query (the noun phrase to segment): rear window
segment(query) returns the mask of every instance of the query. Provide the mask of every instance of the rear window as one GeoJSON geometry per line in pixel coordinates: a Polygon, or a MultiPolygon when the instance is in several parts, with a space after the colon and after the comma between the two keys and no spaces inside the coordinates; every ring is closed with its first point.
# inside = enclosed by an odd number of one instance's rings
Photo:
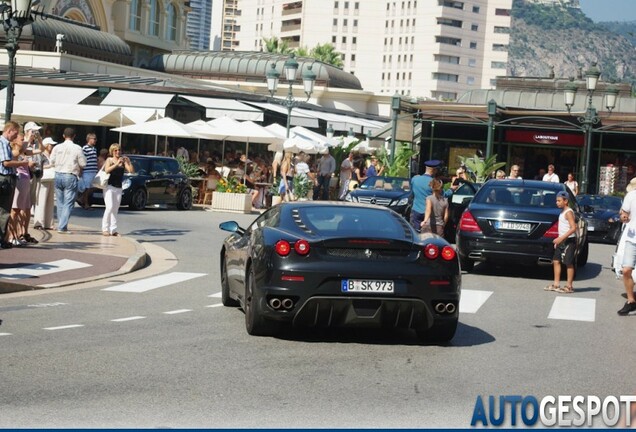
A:
{"type": "Polygon", "coordinates": [[[344,206],[331,206],[311,207],[307,206],[298,209],[301,223],[307,226],[310,230],[324,235],[363,236],[369,236],[385,238],[404,238],[406,228],[399,216],[385,210],[381,210],[344,206]]]}
{"type": "Polygon", "coordinates": [[[149,173],[148,172],[150,171],[149,166],[150,165],[148,160],[144,159],[139,159],[132,157],[130,159],[132,164],[134,168],[134,172],[138,174],[144,175],[149,173]]]}
{"type": "Polygon", "coordinates": [[[512,205],[518,205],[534,207],[556,207],[556,194],[560,191],[553,189],[546,189],[539,187],[516,187],[512,186],[508,187],[496,186],[493,184],[485,184],[473,200],[473,202],[483,204],[512,205]]]}

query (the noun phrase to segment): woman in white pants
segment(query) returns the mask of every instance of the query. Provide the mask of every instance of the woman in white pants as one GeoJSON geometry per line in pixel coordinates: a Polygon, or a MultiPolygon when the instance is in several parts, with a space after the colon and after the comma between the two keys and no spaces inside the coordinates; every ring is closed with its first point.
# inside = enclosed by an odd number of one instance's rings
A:
{"type": "Polygon", "coordinates": [[[35,201],[34,202],[34,229],[47,230],[52,229],[53,225],[55,197],[55,184],[54,186],[55,170],[49,160],[53,146],[57,144],[52,138],[48,137],[41,141],[45,149],[41,155],[41,159],[43,171],[43,175],[37,184],[35,201]]]}
{"type": "Polygon", "coordinates": [[[106,188],[104,188],[103,196],[105,205],[105,211],[102,220],[102,232],[104,236],[119,236],[117,229],[117,216],[122,197],[122,186],[123,176],[125,172],[133,173],[134,169],[128,157],[121,156],[121,148],[119,144],[115,143],[110,146],[109,151],[109,156],[102,168],[106,173],[110,174],[106,188]]]}

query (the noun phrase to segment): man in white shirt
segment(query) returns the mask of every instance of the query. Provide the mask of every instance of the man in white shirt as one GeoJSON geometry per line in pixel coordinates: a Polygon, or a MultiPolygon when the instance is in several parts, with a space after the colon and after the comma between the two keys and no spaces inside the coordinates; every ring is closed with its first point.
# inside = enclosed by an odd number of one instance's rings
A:
{"type": "Polygon", "coordinates": [[[558,176],[555,172],[555,168],[553,164],[549,164],[551,165],[548,165],[548,172],[543,176],[542,180],[548,182],[559,183],[560,181],[558,176]]]}
{"type": "Polygon", "coordinates": [[[65,140],[62,144],[59,144],[54,147],[50,158],[51,165],[55,166],[55,191],[58,221],[57,233],[70,233],[68,230],[68,223],[72,209],[73,209],[78,189],[78,182],[81,174],[81,170],[85,167],[87,162],[81,147],[73,142],[75,136],[75,132],[73,128],[67,127],[64,131],[63,136],[65,140]]]}
{"type": "Polygon", "coordinates": [[[625,228],[625,245],[623,253],[622,270],[623,282],[627,297],[627,301],[623,307],[617,313],[622,316],[628,315],[631,312],[636,311],[636,299],[634,293],[634,289],[633,270],[636,265],[636,217],[631,217],[636,215],[636,179],[632,179],[626,190],[627,192],[620,210],[620,218],[622,222],[627,224],[625,228]]]}

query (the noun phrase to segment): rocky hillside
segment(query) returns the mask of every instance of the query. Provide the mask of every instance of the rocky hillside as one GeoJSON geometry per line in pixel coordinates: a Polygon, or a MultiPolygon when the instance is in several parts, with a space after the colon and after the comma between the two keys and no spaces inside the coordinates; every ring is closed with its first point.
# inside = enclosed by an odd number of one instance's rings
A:
{"type": "Polygon", "coordinates": [[[566,77],[575,76],[596,61],[602,72],[602,81],[629,82],[636,86],[636,47],[635,43],[636,23],[602,23],[596,24],[582,13],[580,9],[531,3],[524,0],[514,0],[512,12],[512,24],[509,53],[508,74],[512,76],[537,77],[548,77],[553,69],[556,77],[566,77]]]}

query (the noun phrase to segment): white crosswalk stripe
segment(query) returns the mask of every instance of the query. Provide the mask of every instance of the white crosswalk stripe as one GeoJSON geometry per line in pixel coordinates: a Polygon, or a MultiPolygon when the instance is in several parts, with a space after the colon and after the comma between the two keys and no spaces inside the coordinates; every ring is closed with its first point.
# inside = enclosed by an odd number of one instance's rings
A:
{"type": "Polygon", "coordinates": [[[208,297],[213,298],[220,298],[222,297],[222,293],[220,292],[216,293],[215,293],[208,296],[208,297]]]}
{"type": "Polygon", "coordinates": [[[56,273],[65,271],[78,269],[92,266],[92,264],[66,259],[62,259],[50,262],[33,264],[27,266],[10,268],[0,270],[0,278],[13,280],[20,279],[24,279],[44,276],[48,274],[56,273]]]}
{"type": "Polygon", "coordinates": [[[207,275],[206,273],[197,273],[175,272],[170,273],[139,280],[111,287],[102,289],[102,291],[141,293],[166,286],[182,282],[207,275]]]}
{"type": "Polygon", "coordinates": [[[477,312],[490,297],[494,293],[491,291],[471,290],[463,289],[462,288],[459,309],[459,313],[469,313],[473,314],[477,312]]]}
{"type": "Polygon", "coordinates": [[[570,320],[578,321],[595,322],[595,312],[596,300],[588,298],[577,298],[557,296],[554,301],[548,316],[549,319],[570,320]]]}

